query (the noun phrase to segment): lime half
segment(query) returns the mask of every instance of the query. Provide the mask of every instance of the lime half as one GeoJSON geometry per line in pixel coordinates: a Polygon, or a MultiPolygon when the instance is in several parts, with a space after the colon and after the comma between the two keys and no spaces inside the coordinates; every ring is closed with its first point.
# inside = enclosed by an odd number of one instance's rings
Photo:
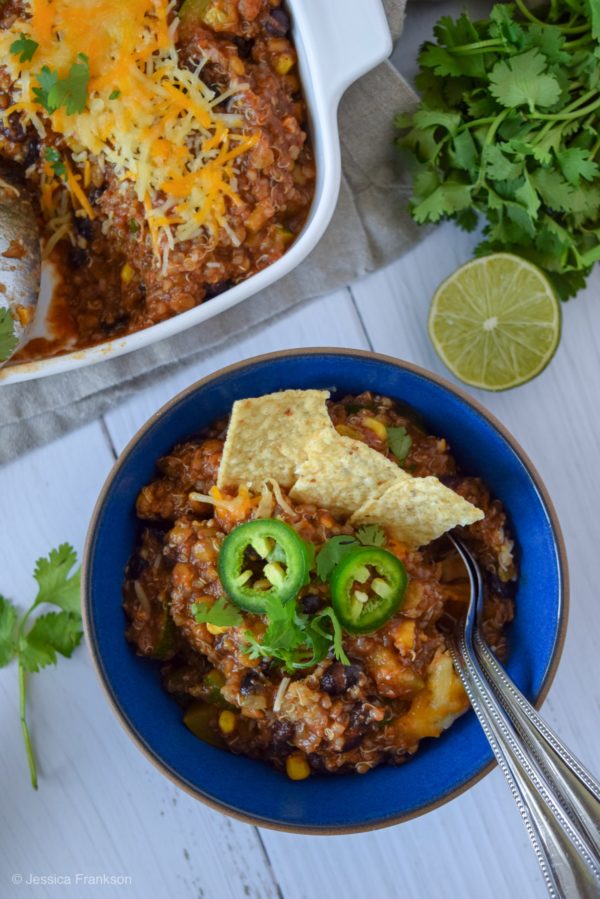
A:
{"type": "Polygon", "coordinates": [[[530,381],[544,369],[554,354],[560,338],[560,305],[549,282],[539,269],[522,258],[510,254],[498,253],[470,261],[455,272],[439,286],[432,300],[428,325],[430,338],[440,358],[455,376],[471,386],[496,391],[508,389],[530,381]]]}

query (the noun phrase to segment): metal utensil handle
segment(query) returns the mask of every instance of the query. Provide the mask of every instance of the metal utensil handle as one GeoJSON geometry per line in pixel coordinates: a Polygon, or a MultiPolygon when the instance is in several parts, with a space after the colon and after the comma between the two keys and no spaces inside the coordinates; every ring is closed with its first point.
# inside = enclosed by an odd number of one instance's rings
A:
{"type": "Polygon", "coordinates": [[[506,674],[477,631],[474,636],[476,654],[486,676],[520,736],[526,743],[554,791],[561,797],[561,805],[573,822],[583,830],[590,845],[600,860],[600,785],[592,775],[560,740],[506,674]]]}
{"type": "Polygon", "coordinates": [[[463,633],[450,644],[457,670],[502,771],[508,782],[526,827],[552,899],[570,899],[575,896],[589,898],[600,896],[600,870],[595,861],[593,852],[584,837],[564,813],[543,773],[530,755],[526,746],[520,744],[518,734],[487,684],[481,668],[469,649],[463,633]]]}

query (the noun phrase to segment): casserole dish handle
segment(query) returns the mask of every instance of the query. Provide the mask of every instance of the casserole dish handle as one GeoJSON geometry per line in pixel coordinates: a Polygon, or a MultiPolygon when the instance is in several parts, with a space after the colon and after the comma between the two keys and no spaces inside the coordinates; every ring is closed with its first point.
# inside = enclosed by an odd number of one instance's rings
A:
{"type": "Polygon", "coordinates": [[[305,19],[311,23],[305,32],[311,34],[311,50],[308,62],[312,74],[317,74],[324,91],[336,106],[347,87],[389,56],[392,50],[392,40],[385,12],[381,0],[304,0],[293,4],[294,18],[302,20],[301,27],[305,19]]]}

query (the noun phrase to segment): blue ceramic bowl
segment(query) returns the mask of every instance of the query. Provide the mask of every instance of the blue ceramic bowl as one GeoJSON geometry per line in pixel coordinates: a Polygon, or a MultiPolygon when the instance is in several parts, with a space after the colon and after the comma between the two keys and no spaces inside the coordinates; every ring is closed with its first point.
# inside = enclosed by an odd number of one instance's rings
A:
{"type": "Polygon", "coordinates": [[[160,686],[159,665],[138,657],[124,638],[125,621],[121,591],[124,570],[136,537],[135,499],[141,487],[154,477],[156,460],[179,442],[228,413],[234,400],[290,388],[327,388],[344,394],[372,390],[408,403],[422,414],[431,432],[446,437],[464,472],[481,476],[508,511],[519,554],[520,571],[515,620],[510,629],[509,674],[528,697],[540,704],[550,684],[561,652],[566,623],[567,573],[563,542],[550,500],[531,462],[504,428],[474,401],[436,376],[394,359],[363,352],[319,349],[272,354],[243,362],[207,377],[174,398],[138,432],[116,463],[98,501],[88,535],[84,565],[84,615],[89,646],[110,701],[125,728],[150,759],[178,785],[215,808],[254,823],[299,832],[354,832],[397,823],[436,807],[469,787],[491,768],[492,754],[473,712],[463,715],[439,740],[425,740],[415,757],[401,767],[381,767],[366,775],[316,776],[294,783],[265,763],[234,755],[199,741],[182,724],[180,708],[160,686]]]}

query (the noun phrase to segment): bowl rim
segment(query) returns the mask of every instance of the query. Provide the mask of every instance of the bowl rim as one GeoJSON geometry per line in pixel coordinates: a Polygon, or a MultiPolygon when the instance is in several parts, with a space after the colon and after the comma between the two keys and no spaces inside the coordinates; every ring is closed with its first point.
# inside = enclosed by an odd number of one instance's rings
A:
{"type": "Polygon", "coordinates": [[[461,795],[488,775],[497,764],[494,759],[458,787],[436,800],[420,807],[414,811],[362,825],[342,826],[319,826],[290,825],[249,814],[207,796],[192,786],[159,758],[132,724],[119,705],[98,653],[91,611],[91,590],[87,588],[91,575],[90,557],[98,525],[106,498],[118,474],[139,441],[173,406],[217,379],[253,365],[290,357],[329,355],[344,358],[361,358],[385,363],[425,378],[452,393],[482,416],[506,441],[525,467],[539,494],[547,512],[557,552],[559,573],[559,589],[558,632],[551,658],[539,692],[533,704],[537,710],[541,707],[555,678],[564,647],[570,605],[568,564],[565,541],[554,505],[539,473],[528,455],[506,426],[478,400],[445,378],[422,367],[398,358],[368,350],[333,347],[311,347],[276,351],[249,357],[214,371],[180,391],[163,405],[137,430],[116,459],[104,483],[94,507],[84,543],[81,582],[81,604],[84,630],[94,669],[111,708],[127,734],[152,764],[175,785],[197,800],[213,809],[245,823],[282,832],[309,835],[341,835],[368,832],[389,827],[415,819],[442,806],[461,795]]]}

